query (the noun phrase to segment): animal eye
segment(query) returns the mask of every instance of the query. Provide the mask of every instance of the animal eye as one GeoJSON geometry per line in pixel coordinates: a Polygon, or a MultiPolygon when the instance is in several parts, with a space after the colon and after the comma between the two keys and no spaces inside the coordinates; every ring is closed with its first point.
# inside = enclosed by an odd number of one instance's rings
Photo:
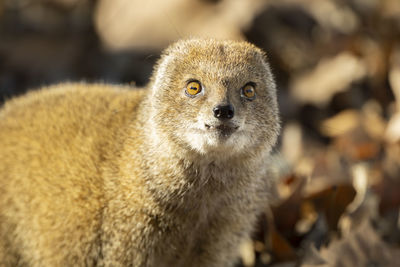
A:
{"type": "Polygon", "coordinates": [[[254,99],[256,95],[255,88],[253,84],[249,83],[250,84],[247,84],[242,88],[241,95],[246,98],[250,100],[252,100],[254,99]]]}
{"type": "Polygon", "coordinates": [[[196,81],[192,81],[188,83],[186,87],[186,92],[188,96],[194,96],[200,93],[202,89],[200,82],[196,81]]]}

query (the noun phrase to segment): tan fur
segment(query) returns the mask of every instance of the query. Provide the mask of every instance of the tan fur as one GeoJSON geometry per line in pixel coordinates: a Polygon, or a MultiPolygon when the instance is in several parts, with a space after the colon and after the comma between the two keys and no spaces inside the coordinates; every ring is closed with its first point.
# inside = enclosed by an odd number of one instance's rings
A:
{"type": "Polygon", "coordinates": [[[64,84],[42,89],[8,101],[0,111],[0,266],[231,266],[236,262],[240,242],[250,234],[257,215],[266,204],[271,182],[269,175],[269,153],[276,140],[279,130],[275,85],[263,52],[249,43],[207,40],[179,41],[166,50],[155,69],[153,77],[147,89],[132,89],[127,87],[97,84],[64,84]],[[221,103],[231,103],[235,109],[235,115],[231,122],[240,128],[229,136],[222,137],[216,130],[203,128],[206,123],[216,126],[220,123],[213,115],[212,108],[221,103]],[[184,94],[184,90],[188,79],[198,79],[204,86],[202,94],[192,99],[184,94]],[[240,96],[240,88],[249,81],[256,83],[256,100],[249,101],[240,96]]]}

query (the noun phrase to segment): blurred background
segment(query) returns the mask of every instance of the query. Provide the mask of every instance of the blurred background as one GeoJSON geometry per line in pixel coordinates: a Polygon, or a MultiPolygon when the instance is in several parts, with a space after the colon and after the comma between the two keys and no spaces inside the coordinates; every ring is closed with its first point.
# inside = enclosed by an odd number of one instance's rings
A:
{"type": "Polygon", "coordinates": [[[139,86],[146,84],[162,49],[175,40],[195,36],[247,40],[266,50],[278,83],[282,125],[282,132],[275,159],[279,175],[277,195],[273,204],[260,218],[259,226],[252,239],[241,246],[242,266],[398,266],[400,259],[400,142],[400,0],[394,0],[127,0],[0,0],[0,105],[8,98],[42,86],[67,81],[126,83],[139,86]]]}

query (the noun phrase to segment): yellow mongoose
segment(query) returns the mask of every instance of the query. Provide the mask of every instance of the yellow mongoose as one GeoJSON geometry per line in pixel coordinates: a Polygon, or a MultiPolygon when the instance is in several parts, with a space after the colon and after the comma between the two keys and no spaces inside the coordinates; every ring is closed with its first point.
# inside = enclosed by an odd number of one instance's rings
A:
{"type": "Polygon", "coordinates": [[[135,89],[119,86],[96,84],[64,84],[42,89],[8,101],[0,110],[0,266],[209,266],[232,266],[236,262],[240,241],[249,236],[257,216],[265,205],[271,186],[268,163],[270,151],[278,136],[279,123],[275,84],[263,51],[246,42],[224,41],[197,39],[180,41],[167,48],[159,61],[147,89],[135,89]]]}

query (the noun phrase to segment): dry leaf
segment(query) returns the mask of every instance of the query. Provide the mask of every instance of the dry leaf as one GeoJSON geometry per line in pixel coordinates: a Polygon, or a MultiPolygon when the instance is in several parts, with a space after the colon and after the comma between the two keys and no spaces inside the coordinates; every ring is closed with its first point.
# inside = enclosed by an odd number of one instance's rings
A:
{"type": "Polygon", "coordinates": [[[359,112],[354,110],[345,110],[326,120],[322,122],[321,127],[321,133],[329,137],[336,137],[345,134],[359,126],[360,122],[361,116],[359,112]]]}
{"type": "Polygon", "coordinates": [[[278,231],[272,230],[270,236],[270,242],[272,250],[272,253],[277,260],[280,261],[289,261],[297,259],[297,256],[294,249],[290,244],[278,231]]]}
{"type": "Polygon", "coordinates": [[[302,263],[301,267],[312,267],[316,266],[321,267],[327,267],[326,262],[321,256],[319,252],[313,244],[311,244],[303,258],[303,265],[302,263]]]}
{"type": "Polygon", "coordinates": [[[363,61],[350,53],[346,52],[343,52],[332,58],[322,59],[318,65],[311,71],[295,78],[292,83],[291,88],[291,93],[296,100],[302,103],[310,103],[322,107],[326,105],[336,93],[345,91],[350,87],[351,83],[362,79],[366,74],[366,69],[363,61]]]}
{"type": "Polygon", "coordinates": [[[336,1],[323,1],[313,0],[312,4],[308,4],[307,7],[311,13],[318,21],[324,28],[329,28],[339,32],[348,34],[354,32],[360,26],[360,22],[358,16],[353,12],[351,8],[340,4],[336,1]]]}
{"type": "Polygon", "coordinates": [[[98,33],[108,48],[115,50],[123,50],[137,48],[148,50],[159,50],[175,40],[191,37],[211,37],[219,39],[242,39],[241,29],[248,27],[258,10],[265,4],[261,0],[238,1],[232,0],[214,1],[188,0],[154,0],[150,1],[134,0],[101,0],[98,5],[95,20],[98,33]]]}
{"type": "Polygon", "coordinates": [[[352,202],[348,205],[345,212],[340,219],[339,223],[339,227],[343,235],[347,235],[365,221],[372,219],[377,217],[378,211],[378,200],[375,194],[371,192],[370,187],[370,179],[368,176],[368,170],[366,164],[360,164],[353,166],[352,170],[353,186],[356,191],[356,195],[352,202]]]}
{"type": "Polygon", "coordinates": [[[330,230],[336,230],[338,227],[338,222],[340,218],[346,209],[348,205],[352,202],[355,196],[355,191],[352,186],[343,184],[331,187],[315,194],[308,196],[304,199],[310,201],[314,204],[316,210],[324,215],[327,221],[330,230]]]}
{"type": "Polygon", "coordinates": [[[383,0],[379,1],[382,2],[382,12],[384,16],[388,17],[397,18],[397,20],[400,16],[400,2],[396,0],[383,0]]]}
{"type": "Polygon", "coordinates": [[[362,110],[362,119],[361,123],[363,127],[368,135],[370,137],[374,140],[378,141],[382,141],[387,126],[387,122],[383,116],[383,111],[381,107],[377,101],[373,100],[369,100],[363,105],[362,110]]]}
{"type": "Polygon", "coordinates": [[[400,140],[400,48],[392,55],[392,66],[389,73],[389,81],[394,95],[396,100],[397,112],[391,118],[388,124],[385,135],[386,140],[390,143],[394,143],[400,140]]]}
{"type": "Polygon", "coordinates": [[[289,163],[293,165],[302,157],[303,153],[303,148],[302,131],[300,125],[297,123],[287,123],[283,129],[282,134],[282,149],[281,147],[282,154],[289,163]]]}
{"type": "Polygon", "coordinates": [[[378,266],[393,267],[397,266],[400,261],[400,250],[391,248],[385,243],[379,237],[368,221],[364,221],[362,225],[355,230],[344,236],[340,239],[334,241],[326,248],[322,248],[319,254],[319,258],[321,258],[327,263],[315,262],[311,263],[305,262],[300,266],[305,267],[343,267],[366,266],[378,266]]]}
{"type": "Polygon", "coordinates": [[[242,262],[245,267],[249,267],[254,266],[255,262],[255,251],[253,241],[250,239],[249,239],[242,242],[239,249],[242,262]]]}
{"type": "Polygon", "coordinates": [[[381,183],[377,184],[373,186],[374,192],[378,193],[379,199],[379,209],[382,214],[388,211],[395,210],[399,209],[400,205],[400,180],[397,172],[396,176],[393,177],[385,173],[381,183]]]}

